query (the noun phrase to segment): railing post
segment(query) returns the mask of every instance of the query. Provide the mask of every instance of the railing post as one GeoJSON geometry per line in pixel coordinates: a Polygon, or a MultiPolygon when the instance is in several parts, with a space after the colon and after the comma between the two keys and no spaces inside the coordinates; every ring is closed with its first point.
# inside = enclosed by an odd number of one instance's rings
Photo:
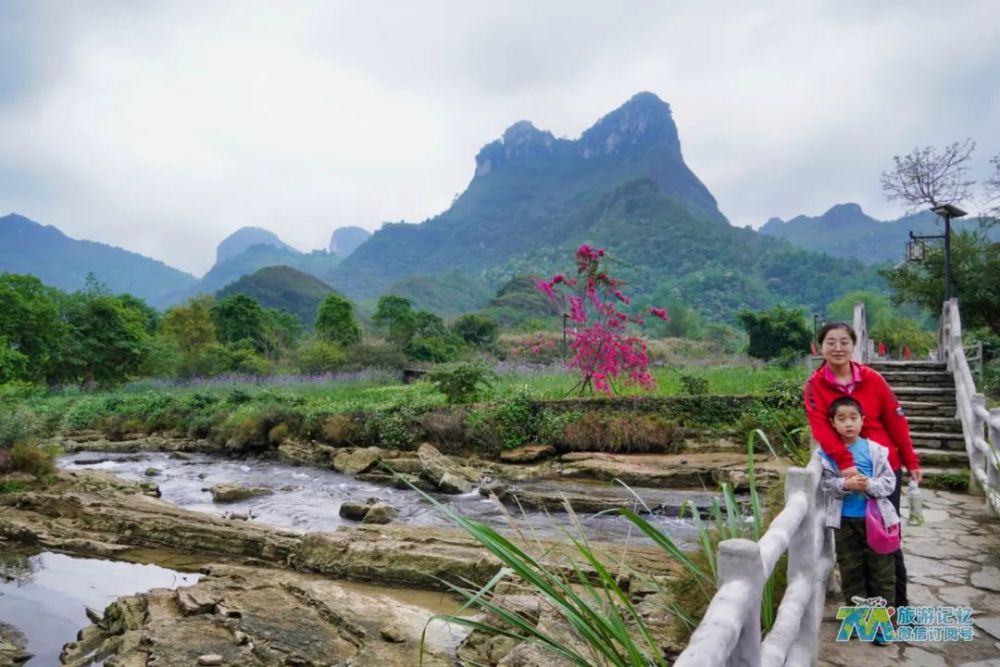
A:
{"type": "Polygon", "coordinates": [[[983,488],[976,474],[976,469],[986,471],[986,458],[979,449],[976,440],[984,438],[984,429],[985,421],[979,412],[986,410],[985,396],[980,393],[973,393],[970,397],[970,433],[966,435],[967,450],[970,466],[970,478],[968,489],[970,494],[983,495],[983,488]]]}
{"type": "Polygon", "coordinates": [[[986,463],[987,487],[987,513],[993,517],[1000,516],[1000,506],[994,506],[990,499],[996,499],[1000,493],[1000,472],[998,468],[1000,464],[1000,408],[990,409],[990,419],[987,423],[988,433],[988,441],[990,445],[991,454],[986,463]]]}
{"type": "Polygon", "coordinates": [[[732,581],[741,581],[746,586],[750,600],[746,614],[742,620],[742,627],[738,641],[727,663],[727,667],[761,667],[761,636],[760,605],[764,582],[764,568],[759,545],[754,541],[736,538],[723,541],[719,546],[718,561],[718,568],[721,587],[732,581]]]}
{"type": "Polygon", "coordinates": [[[789,468],[786,475],[785,496],[786,505],[793,493],[804,492],[808,502],[808,510],[803,520],[791,538],[788,549],[787,580],[789,584],[797,579],[802,578],[809,582],[813,597],[807,602],[799,627],[797,635],[790,649],[788,657],[793,660],[792,664],[814,664],[817,658],[819,625],[822,619],[821,610],[815,603],[815,597],[825,598],[825,582],[816,580],[822,545],[817,536],[816,510],[818,497],[814,475],[804,468],[789,468]]]}

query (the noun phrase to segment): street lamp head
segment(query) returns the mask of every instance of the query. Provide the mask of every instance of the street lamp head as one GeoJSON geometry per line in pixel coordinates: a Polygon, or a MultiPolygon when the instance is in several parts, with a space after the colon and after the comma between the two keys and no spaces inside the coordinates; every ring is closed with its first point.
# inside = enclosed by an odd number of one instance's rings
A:
{"type": "Polygon", "coordinates": [[[924,259],[924,253],[925,249],[923,241],[914,239],[907,243],[907,262],[922,262],[924,259]]]}
{"type": "Polygon", "coordinates": [[[954,219],[963,217],[967,215],[967,212],[951,204],[942,204],[944,205],[939,205],[931,209],[932,212],[942,217],[950,219],[954,219]]]}

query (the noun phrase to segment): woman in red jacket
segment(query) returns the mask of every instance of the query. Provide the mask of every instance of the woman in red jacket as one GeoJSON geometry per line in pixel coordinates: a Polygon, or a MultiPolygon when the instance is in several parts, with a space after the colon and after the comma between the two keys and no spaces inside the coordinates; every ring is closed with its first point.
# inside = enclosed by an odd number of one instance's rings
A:
{"type": "MultiPolygon", "coordinates": [[[[818,339],[825,362],[808,378],[804,388],[805,406],[813,437],[847,478],[858,474],[851,455],[828,420],[828,407],[838,396],[851,396],[861,404],[864,416],[861,436],[877,443],[889,449],[889,461],[896,477],[896,486],[889,499],[899,512],[902,471],[904,465],[912,477],[919,482],[921,478],[919,460],[913,448],[908,425],[902,408],[885,379],[876,371],[851,359],[857,339],[854,330],[845,323],[829,323],[819,331],[818,339]]],[[[907,606],[906,573],[902,552],[898,550],[894,553],[896,573],[896,606],[907,606]]]]}

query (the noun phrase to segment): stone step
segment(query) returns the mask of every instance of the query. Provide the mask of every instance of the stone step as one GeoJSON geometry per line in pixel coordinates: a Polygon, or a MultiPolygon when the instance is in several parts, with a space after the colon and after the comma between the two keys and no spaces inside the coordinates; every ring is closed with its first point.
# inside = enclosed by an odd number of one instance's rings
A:
{"type": "Polygon", "coordinates": [[[949,372],[931,372],[931,373],[916,371],[889,371],[882,373],[883,378],[892,386],[917,386],[954,387],[954,376],[949,372]]]}
{"type": "Polygon", "coordinates": [[[937,417],[945,417],[954,418],[956,414],[956,405],[953,403],[941,403],[929,401],[922,401],[900,400],[900,404],[908,418],[912,416],[937,417]]]}
{"type": "Polygon", "coordinates": [[[881,373],[884,371],[901,371],[918,370],[941,371],[946,371],[948,366],[943,362],[929,361],[923,360],[919,361],[913,360],[908,361],[871,361],[867,365],[881,373]]]}
{"type": "Polygon", "coordinates": [[[911,429],[926,432],[949,433],[962,433],[962,425],[960,420],[954,417],[938,416],[930,416],[912,415],[907,412],[906,416],[911,429]]]}
{"type": "Polygon", "coordinates": [[[965,447],[964,435],[960,433],[943,433],[911,431],[911,437],[914,447],[919,447],[939,449],[958,450],[964,451],[965,447]]]}
{"type": "Polygon", "coordinates": [[[914,400],[954,404],[956,400],[954,388],[923,387],[913,386],[893,386],[893,391],[900,400],[914,400]]]}
{"type": "Polygon", "coordinates": [[[942,449],[924,448],[914,448],[917,454],[922,468],[959,468],[963,466],[968,467],[968,458],[965,450],[959,451],[942,449]]]}

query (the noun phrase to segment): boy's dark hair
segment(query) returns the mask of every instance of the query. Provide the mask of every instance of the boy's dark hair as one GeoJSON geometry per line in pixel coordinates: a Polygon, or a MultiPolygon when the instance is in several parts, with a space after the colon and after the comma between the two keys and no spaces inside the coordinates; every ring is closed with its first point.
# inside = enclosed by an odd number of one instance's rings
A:
{"type": "Polygon", "coordinates": [[[821,327],[817,335],[817,341],[821,346],[828,333],[839,328],[845,330],[851,339],[853,344],[857,345],[857,335],[852,326],[845,322],[830,322],[821,327]]]}
{"type": "Polygon", "coordinates": [[[857,400],[852,397],[847,396],[843,396],[834,400],[830,405],[828,411],[828,418],[832,420],[835,416],[838,409],[845,406],[854,407],[863,418],[864,415],[861,404],[857,400]]]}

